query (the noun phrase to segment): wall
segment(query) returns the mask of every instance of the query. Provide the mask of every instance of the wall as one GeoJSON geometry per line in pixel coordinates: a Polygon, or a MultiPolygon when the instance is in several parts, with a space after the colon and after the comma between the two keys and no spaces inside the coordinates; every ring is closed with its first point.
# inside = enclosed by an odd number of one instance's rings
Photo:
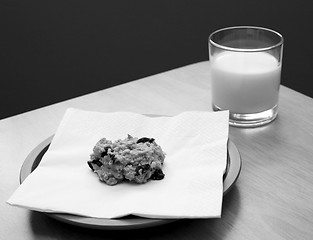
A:
{"type": "Polygon", "coordinates": [[[1,0],[0,5],[0,77],[1,84],[0,95],[0,119],[84,94],[189,64],[208,59],[207,48],[207,40],[209,33],[219,28],[235,25],[256,25],[271,28],[284,34],[285,42],[282,84],[313,97],[313,91],[309,84],[313,74],[311,70],[311,56],[313,56],[313,45],[309,36],[312,25],[310,21],[310,7],[300,1],[266,0],[261,1],[251,0],[228,1],[222,0],[169,0],[165,1],[147,0],[42,0],[1,0]]]}

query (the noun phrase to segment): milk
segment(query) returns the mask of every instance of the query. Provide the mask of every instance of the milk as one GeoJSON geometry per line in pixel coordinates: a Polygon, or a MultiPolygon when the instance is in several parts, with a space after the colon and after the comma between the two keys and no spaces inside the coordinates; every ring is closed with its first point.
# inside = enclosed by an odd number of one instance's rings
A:
{"type": "Polygon", "coordinates": [[[213,104],[225,110],[227,109],[234,113],[252,113],[261,112],[272,108],[277,105],[279,91],[281,71],[281,65],[274,56],[264,52],[225,52],[215,55],[211,60],[212,88],[213,104]]]}

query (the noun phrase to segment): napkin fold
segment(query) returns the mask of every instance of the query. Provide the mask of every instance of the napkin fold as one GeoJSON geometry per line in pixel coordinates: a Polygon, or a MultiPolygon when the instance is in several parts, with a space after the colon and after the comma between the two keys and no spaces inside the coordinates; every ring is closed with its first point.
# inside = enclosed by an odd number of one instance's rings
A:
{"type": "Polygon", "coordinates": [[[173,117],[151,117],[129,112],[121,112],[105,113],[84,111],[72,108],[67,110],[58,128],[49,148],[38,167],[33,171],[7,201],[11,205],[43,212],[64,213],[97,218],[117,218],[131,214],[151,218],[205,218],[220,217],[221,213],[223,193],[223,182],[222,177],[226,166],[228,131],[228,111],[214,112],[185,112],[173,117]],[[87,162],[94,146],[98,140],[104,137],[113,141],[126,138],[128,134],[137,137],[153,137],[166,154],[163,170],[165,178],[159,181],[151,180],[144,184],[133,184],[125,182],[114,186],[109,186],[98,180],[98,176],[88,167],[87,162]]]}

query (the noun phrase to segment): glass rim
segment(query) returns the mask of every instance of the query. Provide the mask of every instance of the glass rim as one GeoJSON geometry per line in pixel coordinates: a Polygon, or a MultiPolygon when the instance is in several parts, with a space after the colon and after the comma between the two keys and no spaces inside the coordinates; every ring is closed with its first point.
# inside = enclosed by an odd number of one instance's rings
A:
{"type": "Polygon", "coordinates": [[[223,49],[228,51],[243,52],[256,52],[267,51],[278,47],[283,45],[284,41],[284,39],[282,35],[276,31],[275,31],[271,29],[262,27],[254,26],[234,26],[232,27],[227,27],[216,30],[209,35],[209,43],[218,48],[223,49]],[[250,29],[261,30],[273,33],[274,34],[279,37],[280,41],[279,39],[278,43],[272,45],[272,46],[261,48],[254,48],[248,49],[242,48],[228,47],[217,43],[212,40],[212,37],[216,34],[221,32],[230,30],[234,30],[235,29],[250,29]]]}

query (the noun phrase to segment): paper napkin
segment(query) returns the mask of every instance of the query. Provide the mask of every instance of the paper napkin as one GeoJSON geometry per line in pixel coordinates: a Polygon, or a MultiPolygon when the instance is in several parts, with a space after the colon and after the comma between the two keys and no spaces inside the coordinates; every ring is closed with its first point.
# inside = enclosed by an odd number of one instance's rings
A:
{"type": "Polygon", "coordinates": [[[76,109],[68,109],[65,114],[50,145],[39,166],[26,179],[7,202],[12,205],[43,212],[66,213],[97,218],[117,218],[131,214],[144,217],[155,218],[203,218],[220,217],[223,193],[223,182],[222,177],[226,166],[228,131],[228,111],[214,112],[185,112],[173,117],[150,117],[134,113],[126,112],[101,113],[84,111],[76,109]],[[94,146],[98,140],[104,137],[113,141],[126,138],[128,134],[137,137],[147,137],[154,138],[166,154],[163,170],[165,178],[161,180],[151,180],[144,184],[131,184],[126,182],[113,186],[109,186],[98,180],[98,176],[88,167],[87,162],[94,146]]]}

